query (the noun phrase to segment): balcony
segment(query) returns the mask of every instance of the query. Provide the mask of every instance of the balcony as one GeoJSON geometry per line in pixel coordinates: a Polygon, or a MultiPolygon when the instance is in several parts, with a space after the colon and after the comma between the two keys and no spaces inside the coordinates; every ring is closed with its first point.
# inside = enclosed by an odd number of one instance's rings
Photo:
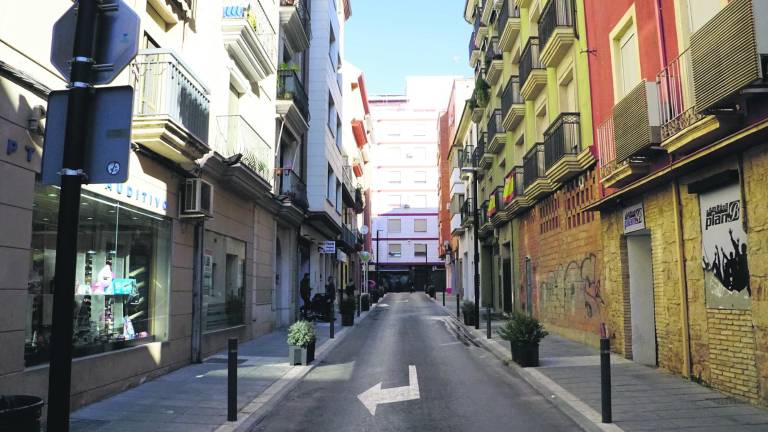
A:
{"type": "Polygon", "coordinates": [[[498,154],[503,149],[506,142],[506,132],[502,124],[502,109],[497,109],[491,112],[487,125],[487,136],[488,138],[487,151],[494,154],[498,154]]]}
{"type": "Polygon", "coordinates": [[[285,116],[287,122],[297,131],[306,131],[308,128],[309,117],[308,104],[308,99],[304,87],[295,70],[280,70],[278,73],[276,110],[278,114],[285,116]]]}
{"type": "Polygon", "coordinates": [[[305,184],[297,173],[290,168],[275,168],[276,180],[278,183],[278,192],[279,198],[283,198],[283,202],[287,202],[304,210],[308,209],[307,188],[305,184]]]}
{"type": "Polygon", "coordinates": [[[491,222],[491,218],[489,214],[489,200],[485,200],[481,205],[479,209],[478,235],[482,236],[486,236],[493,231],[493,226],[491,222]]]}
{"type": "Polygon", "coordinates": [[[502,0],[502,4],[498,21],[498,27],[501,34],[499,43],[502,51],[511,51],[520,32],[521,28],[520,10],[519,7],[512,5],[512,0],[502,0]]]}
{"type": "Polygon", "coordinates": [[[353,182],[354,175],[353,174],[353,168],[349,165],[343,166],[342,181],[342,196],[345,203],[350,207],[355,207],[355,188],[353,182]]]}
{"type": "Polygon", "coordinates": [[[616,150],[616,160],[620,163],[633,156],[644,156],[651,152],[653,147],[660,143],[660,121],[658,88],[653,82],[641,82],[613,107],[614,135],[616,150]]]}
{"type": "Polygon", "coordinates": [[[480,56],[480,49],[479,45],[475,43],[476,35],[475,31],[471,35],[469,42],[469,64],[472,68],[477,62],[480,56]]]}
{"type": "Polygon", "coordinates": [[[338,246],[348,252],[354,252],[358,241],[358,237],[352,227],[346,224],[342,224],[341,229],[341,233],[337,242],[338,246]]]}
{"type": "Polygon", "coordinates": [[[724,127],[727,122],[714,116],[708,116],[697,113],[693,84],[693,80],[690,50],[686,50],[657,75],[657,82],[660,101],[661,127],[661,147],[671,153],[686,153],[699,147],[706,142],[711,142],[723,136],[728,128],[724,127]]]}
{"type": "Polygon", "coordinates": [[[544,66],[557,66],[565,54],[573,45],[576,39],[575,18],[575,9],[574,0],[549,0],[542,13],[538,26],[541,51],[540,60],[544,66]]]}
{"type": "Polygon", "coordinates": [[[523,210],[529,208],[531,204],[524,192],[524,170],[522,166],[515,166],[505,178],[504,187],[502,193],[503,210],[510,219],[518,214],[523,210]]]}
{"type": "Polygon", "coordinates": [[[544,134],[545,158],[545,166],[548,179],[554,183],[561,183],[581,173],[594,164],[595,160],[589,149],[583,147],[581,139],[580,117],[579,113],[562,113],[548,129],[544,134]]]}
{"type": "Polygon", "coordinates": [[[743,112],[745,105],[742,100],[746,97],[764,97],[765,80],[768,73],[768,10],[765,0],[731,0],[725,7],[700,29],[691,35],[690,46],[695,102],[695,112],[699,114],[709,114],[743,112]],[[760,94],[754,95],[749,94],[756,87],[762,87],[760,94]]]}
{"type": "Polygon", "coordinates": [[[645,175],[649,172],[650,165],[644,157],[631,157],[620,162],[616,161],[616,148],[613,116],[611,116],[597,128],[597,142],[599,154],[599,159],[598,163],[600,170],[600,177],[603,185],[608,188],[618,187],[622,187],[632,182],[645,175]]]}
{"type": "Polygon", "coordinates": [[[459,214],[452,214],[450,221],[450,231],[452,235],[459,235],[463,233],[465,228],[462,225],[462,220],[460,212],[459,214]]]}
{"type": "Polygon", "coordinates": [[[474,213],[471,202],[471,198],[467,198],[462,205],[461,208],[462,227],[466,228],[472,224],[474,219],[474,213]]]}
{"type": "Polygon", "coordinates": [[[482,8],[482,16],[481,18],[483,23],[487,25],[491,23],[491,17],[494,11],[498,11],[500,0],[484,0],[485,5],[482,8]]]}
{"type": "Polygon", "coordinates": [[[476,46],[481,46],[483,40],[488,34],[488,28],[486,24],[482,22],[482,11],[484,7],[486,0],[479,0],[479,6],[475,8],[474,17],[474,22],[473,33],[475,37],[474,41],[476,46]]]}
{"type": "Polygon", "coordinates": [[[533,0],[514,0],[515,6],[521,9],[524,8],[528,8],[532,4],[533,0]]]}
{"type": "Polygon", "coordinates": [[[473,159],[474,150],[474,146],[467,146],[462,150],[460,150],[459,155],[459,167],[462,179],[468,179],[470,176],[470,172],[463,169],[466,168],[476,168],[475,162],[473,159]]]}
{"type": "Polygon", "coordinates": [[[193,161],[200,158],[210,150],[208,145],[209,125],[209,105],[208,90],[174,52],[164,49],[141,50],[136,57],[132,72],[135,85],[134,98],[134,118],[132,132],[132,140],[177,163],[193,161]]]}
{"type": "Polygon", "coordinates": [[[354,210],[356,214],[362,214],[365,210],[367,202],[365,193],[362,187],[358,186],[355,190],[355,197],[354,210]]]}
{"type": "Polygon", "coordinates": [[[240,163],[248,167],[270,186],[273,182],[272,169],[274,154],[271,147],[245,119],[239,115],[217,116],[217,137],[214,149],[223,156],[228,158],[240,154],[241,156],[240,163]]]}
{"type": "Polygon", "coordinates": [[[499,37],[493,37],[488,40],[486,51],[486,68],[487,72],[486,76],[486,80],[490,86],[496,85],[503,72],[503,55],[499,45],[499,37]]]}
{"type": "Polygon", "coordinates": [[[488,214],[494,227],[499,227],[505,222],[509,221],[507,214],[504,210],[503,197],[503,186],[499,186],[494,189],[489,198],[488,214]]]}
{"type": "MultiPolygon", "coordinates": [[[[474,150],[473,155],[474,166],[478,167],[482,169],[488,169],[492,165],[493,159],[493,154],[488,153],[486,145],[487,139],[487,133],[483,132],[478,139],[478,143],[474,150]]],[[[478,171],[478,175],[482,175],[480,171],[478,171]]]]}
{"type": "Polygon", "coordinates": [[[231,6],[223,7],[222,34],[225,47],[230,55],[245,74],[246,78],[252,83],[259,82],[276,71],[277,45],[276,33],[260,2],[254,2],[255,7],[231,6]]]}
{"type": "Polygon", "coordinates": [[[280,21],[286,40],[294,53],[301,52],[309,48],[311,37],[311,31],[310,16],[305,3],[308,0],[280,0],[280,21]]]}
{"type": "Polygon", "coordinates": [[[520,93],[520,85],[518,76],[511,76],[503,92],[501,102],[503,118],[502,125],[503,129],[507,131],[512,131],[523,119],[525,115],[525,102],[520,93]]]}
{"type": "Polygon", "coordinates": [[[523,163],[524,173],[523,177],[524,187],[524,194],[534,202],[545,195],[554,191],[556,185],[549,181],[546,176],[545,159],[545,151],[544,144],[540,143],[536,143],[526,154],[523,159],[523,163]]]}
{"type": "Polygon", "coordinates": [[[539,55],[539,38],[532,37],[527,42],[521,54],[520,67],[520,72],[521,94],[524,100],[534,100],[542,90],[546,87],[547,81],[547,75],[545,66],[540,62],[539,55]]]}

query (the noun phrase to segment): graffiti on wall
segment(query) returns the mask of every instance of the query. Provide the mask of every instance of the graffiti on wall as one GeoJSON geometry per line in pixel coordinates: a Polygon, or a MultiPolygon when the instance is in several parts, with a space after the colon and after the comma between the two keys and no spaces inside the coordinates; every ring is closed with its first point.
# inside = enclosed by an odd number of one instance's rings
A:
{"type": "Polygon", "coordinates": [[[598,260],[596,254],[590,253],[582,259],[571,261],[548,272],[538,282],[541,299],[540,306],[543,316],[551,318],[561,318],[580,316],[587,320],[600,316],[605,303],[601,293],[601,287],[598,260]]]}

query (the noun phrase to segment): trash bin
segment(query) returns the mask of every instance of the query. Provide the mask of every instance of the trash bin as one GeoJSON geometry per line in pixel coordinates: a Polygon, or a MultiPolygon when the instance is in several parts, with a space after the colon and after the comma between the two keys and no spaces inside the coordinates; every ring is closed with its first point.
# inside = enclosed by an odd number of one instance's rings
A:
{"type": "Polygon", "coordinates": [[[20,395],[10,395],[8,396],[0,396],[0,431],[29,432],[40,432],[41,428],[40,420],[44,403],[42,399],[36,396],[20,395]]]}

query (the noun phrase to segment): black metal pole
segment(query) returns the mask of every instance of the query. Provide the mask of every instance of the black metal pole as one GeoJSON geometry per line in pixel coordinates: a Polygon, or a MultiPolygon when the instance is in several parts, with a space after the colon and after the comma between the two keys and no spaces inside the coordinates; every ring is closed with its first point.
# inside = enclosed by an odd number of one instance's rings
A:
{"type": "Polygon", "coordinates": [[[459,318],[460,318],[460,300],[461,294],[459,293],[457,293],[456,300],[456,317],[459,318]]]}
{"type": "Polygon", "coordinates": [[[238,338],[228,338],[228,388],[227,419],[231,422],[237,421],[237,414],[238,410],[237,403],[237,368],[238,346],[238,338]]]}
{"type": "Polygon", "coordinates": [[[492,338],[491,323],[492,305],[494,296],[493,281],[491,281],[490,288],[490,293],[487,305],[487,338],[490,339],[492,338]]]}
{"type": "Polygon", "coordinates": [[[329,336],[332,340],[335,336],[335,310],[334,306],[335,300],[334,302],[333,297],[331,297],[330,310],[330,325],[329,336]]]}
{"type": "Polygon", "coordinates": [[[380,254],[379,244],[380,238],[380,230],[376,230],[376,262],[375,266],[376,276],[376,289],[381,293],[380,278],[380,267],[379,269],[380,254]]]}
{"type": "Polygon", "coordinates": [[[477,171],[473,171],[473,194],[471,198],[472,202],[473,212],[474,261],[474,284],[475,306],[475,328],[480,329],[479,319],[480,309],[480,285],[479,262],[480,258],[479,251],[479,240],[478,213],[477,198],[478,194],[477,189],[477,171]]]}
{"type": "Polygon", "coordinates": [[[92,70],[98,5],[96,0],[79,0],[72,63],[63,159],[57,233],[53,310],[52,315],[51,353],[49,373],[48,406],[48,430],[67,432],[69,428],[74,300],[76,272],[78,231],[84,148],[84,144],[90,124],[92,70]]]}
{"type": "Polygon", "coordinates": [[[612,412],[611,389],[610,355],[610,340],[607,336],[600,339],[600,355],[601,377],[601,393],[602,421],[604,423],[612,423],[612,412]]]}
{"type": "Polygon", "coordinates": [[[445,287],[443,288],[442,297],[442,304],[444,308],[445,306],[445,295],[446,295],[445,291],[445,287]]]}

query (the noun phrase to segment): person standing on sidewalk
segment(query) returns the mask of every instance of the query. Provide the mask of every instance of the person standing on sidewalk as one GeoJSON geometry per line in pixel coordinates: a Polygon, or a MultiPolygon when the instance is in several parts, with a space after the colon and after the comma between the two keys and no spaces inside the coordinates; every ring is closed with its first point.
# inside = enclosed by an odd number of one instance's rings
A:
{"type": "Polygon", "coordinates": [[[302,313],[304,320],[308,319],[308,315],[310,307],[311,290],[310,286],[309,273],[305,273],[300,283],[299,292],[300,290],[300,296],[303,302],[302,309],[302,313]]]}

